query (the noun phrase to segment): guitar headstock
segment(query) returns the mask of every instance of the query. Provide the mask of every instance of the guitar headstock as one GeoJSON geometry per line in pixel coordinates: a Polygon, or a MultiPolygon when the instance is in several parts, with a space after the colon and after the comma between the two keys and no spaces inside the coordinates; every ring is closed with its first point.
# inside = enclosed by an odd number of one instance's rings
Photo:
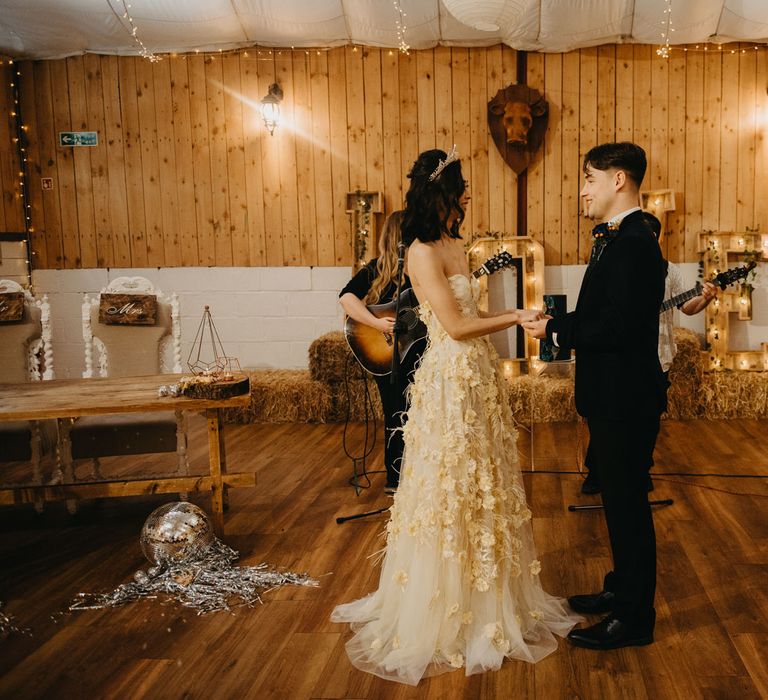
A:
{"type": "Polygon", "coordinates": [[[750,261],[748,264],[733,268],[725,271],[718,274],[711,280],[713,284],[718,285],[723,291],[728,286],[739,280],[746,278],[749,273],[756,265],[756,261],[750,261]]]}
{"type": "Polygon", "coordinates": [[[514,259],[510,253],[506,251],[501,251],[486,260],[481,266],[479,271],[483,274],[492,274],[500,270],[510,267],[514,264],[514,259]]]}

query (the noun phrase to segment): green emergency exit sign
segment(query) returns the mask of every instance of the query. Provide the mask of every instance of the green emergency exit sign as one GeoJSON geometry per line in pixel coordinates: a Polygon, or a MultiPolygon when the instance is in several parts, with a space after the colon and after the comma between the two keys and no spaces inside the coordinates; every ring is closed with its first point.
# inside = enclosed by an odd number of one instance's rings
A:
{"type": "Polygon", "coordinates": [[[59,132],[59,145],[63,147],[88,146],[98,146],[98,137],[96,131],[83,131],[81,132],[59,132]]]}

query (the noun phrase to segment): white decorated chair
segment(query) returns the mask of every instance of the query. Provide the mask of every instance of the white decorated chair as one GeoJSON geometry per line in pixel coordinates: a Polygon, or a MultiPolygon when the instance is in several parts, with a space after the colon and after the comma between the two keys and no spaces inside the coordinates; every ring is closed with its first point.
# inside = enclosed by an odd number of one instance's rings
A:
{"type": "MultiPolygon", "coordinates": [[[[37,299],[27,290],[14,281],[2,279],[0,283],[0,294],[23,293],[23,309],[21,321],[0,322],[0,383],[12,384],[54,379],[52,335],[50,316],[50,307],[47,296],[37,299]]],[[[15,421],[11,422],[0,422],[0,462],[31,461],[34,485],[41,485],[43,481],[41,461],[44,454],[56,444],[56,421],[15,421]]],[[[38,510],[42,510],[42,499],[34,503],[38,510]]]]}
{"type": "MultiPolygon", "coordinates": [[[[85,346],[85,370],[82,377],[121,377],[142,376],[181,371],[181,353],[179,307],[177,294],[166,296],[144,277],[118,277],[102,290],[101,294],[140,295],[156,296],[157,303],[156,325],[108,325],[99,321],[100,294],[92,298],[85,294],[82,310],[83,335],[85,346]]],[[[75,481],[74,464],[77,459],[92,459],[93,476],[100,480],[100,457],[169,452],[177,452],[177,473],[188,474],[186,416],[181,410],[164,412],[115,414],[85,417],[60,422],[60,451],[64,456],[64,474],[68,480],[75,481]]]]}

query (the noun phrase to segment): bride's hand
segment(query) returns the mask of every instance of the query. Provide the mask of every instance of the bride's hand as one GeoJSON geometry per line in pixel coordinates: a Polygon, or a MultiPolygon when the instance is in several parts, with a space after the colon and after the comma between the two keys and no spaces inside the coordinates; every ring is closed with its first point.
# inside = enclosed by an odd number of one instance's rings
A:
{"type": "Polygon", "coordinates": [[[518,323],[523,324],[544,319],[552,318],[544,314],[541,310],[531,309],[519,309],[516,311],[518,318],[518,323]]]}

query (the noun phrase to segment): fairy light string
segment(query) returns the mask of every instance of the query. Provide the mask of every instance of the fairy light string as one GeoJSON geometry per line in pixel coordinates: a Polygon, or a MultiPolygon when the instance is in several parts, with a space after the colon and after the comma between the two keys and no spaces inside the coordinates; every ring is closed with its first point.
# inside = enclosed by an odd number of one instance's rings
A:
{"type": "Polygon", "coordinates": [[[8,59],[11,76],[10,86],[13,105],[11,112],[15,131],[15,135],[12,140],[16,146],[19,166],[17,174],[18,180],[18,190],[21,201],[24,230],[24,239],[22,243],[25,248],[25,258],[27,282],[27,287],[32,288],[32,257],[31,234],[34,230],[32,226],[32,210],[29,198],[29,179],[27,146],[28,148],[28,126],[24,124],[22,113],[20,85],[21,71],[19,66],[12,59],[8,59]]]}
{"type": "Polygon", "coordinates": [[[409,54],[410,47],[405,38],[407,28],[405,22],[405,14],[402,9],[400,0],[393,0],[393,5],[397,13],[396,22],[396,30],[398,42],[398,48],[400,52],[408,56],[409,54]]]}
{"type": "Polygon", "coordinates": [[[663,12],[665,16],[662,20],[663,31],[661,32],[661,36],[663,43],[656,51],[657,55],[663,58],[669,58],[670,52],[670,33],[675,31],[672,25],[672,0],[666,0],[666,6],[663,12]]]}
{"type": "Polygon", "coordinates": [[[118,17],[121,21],[121,24],[125,27],[124,19],[129,24],[126,28],[133,40],[139,48],[139,54],[144,58],[152,63],[161,61],[162,57],[149,50],[140,37],[138,33],[138,28],[130,12],[131,4],[124,0],[119,0],[122,10],[122,14],[116,11],[112,4],[112,0],[107,0],[110,8],[118,17]]]}

